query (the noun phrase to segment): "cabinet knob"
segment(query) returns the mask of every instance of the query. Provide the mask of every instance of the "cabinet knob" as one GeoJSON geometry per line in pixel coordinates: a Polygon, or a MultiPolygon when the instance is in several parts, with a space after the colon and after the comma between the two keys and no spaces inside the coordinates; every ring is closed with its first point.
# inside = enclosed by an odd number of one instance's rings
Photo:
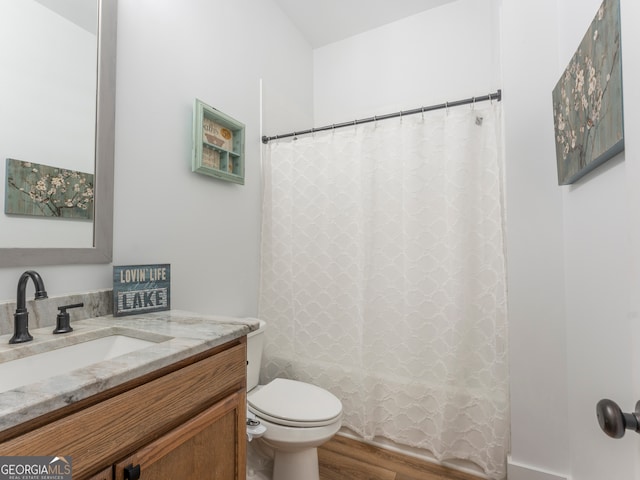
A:
{"type": "Polygon", "coordinates": [[[631,413],[624,413],[618,405],[614,401],[607,399],[602,399],[597,403],[596,412],[599,424],[602,430],[609,436],[613,438],[621,438],[624,436],[626,429],[634,430],[635,432],[640,433],[640,401],[636,402],[635,411],[631,413]]]}
{"type": "Polygon", "coordinates": [[[140,477],[141,471],[140,466],[139,464],[134,466],[131,464],[125,467],[124,468],[124,479],[127,480],[138,480],[140,477]]]}

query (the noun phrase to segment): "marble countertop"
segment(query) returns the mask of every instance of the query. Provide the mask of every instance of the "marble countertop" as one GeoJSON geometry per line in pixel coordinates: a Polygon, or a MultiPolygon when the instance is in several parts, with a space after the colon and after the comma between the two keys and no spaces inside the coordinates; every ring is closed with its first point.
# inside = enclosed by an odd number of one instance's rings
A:
{"type": "MultiPolygon", "coordinates": [[[[72,322],[73,332],[59,335],[52,334],[52,326],[29,330],[35,340],[22,344],[9,346],[8,341],[11,335],[0,335],[0,363],[50,350],[53,344],[64,346],[115,334],[119,334],[153,342],[157,342],[145,348],[81,368],[69,365],[68,370],[40,381],[6,391],[0,390],[0,432],[19,424],[124,383],[128,381],[245,335],[258,328],[258,320],[208,315],[176,310],[121,317],[105,316],[72,322]]],[[[3,381],[0,377],[0,388],[3,381]]]]}

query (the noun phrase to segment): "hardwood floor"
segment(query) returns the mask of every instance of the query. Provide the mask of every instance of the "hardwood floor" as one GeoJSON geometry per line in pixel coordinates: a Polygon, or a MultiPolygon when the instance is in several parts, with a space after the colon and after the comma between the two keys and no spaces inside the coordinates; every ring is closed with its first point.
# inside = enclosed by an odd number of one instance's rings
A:
{"type": "Polygon", "coordinates": [[[479,480],[479,477],[445,467],[364,443],[337,434],[335,437],[318,449],[320,480],[479,480]]]}

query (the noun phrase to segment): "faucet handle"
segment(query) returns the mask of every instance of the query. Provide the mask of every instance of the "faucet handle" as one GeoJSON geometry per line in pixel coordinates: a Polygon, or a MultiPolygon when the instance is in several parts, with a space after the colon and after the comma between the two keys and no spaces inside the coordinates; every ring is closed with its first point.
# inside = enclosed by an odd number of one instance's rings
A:
{"type": "Polygon", "coordinates": [[[79,303],[77,304],[73,304],[61,306],[58,307],[59,312],[57,316],[56,323],[56,327],[53,331],[53,334],[57,334],[66,333],[73,331],[73,329],[70,325],[70,318],[69,313],[65,310],[72,308],[83,307],[85,303],[79,303]]]}

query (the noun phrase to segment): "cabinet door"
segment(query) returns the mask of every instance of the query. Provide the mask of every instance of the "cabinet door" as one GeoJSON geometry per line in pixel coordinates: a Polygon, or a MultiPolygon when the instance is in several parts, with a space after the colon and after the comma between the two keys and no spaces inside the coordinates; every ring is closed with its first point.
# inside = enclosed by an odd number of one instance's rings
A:
{"type": "Polygon", "coordinates": [[[173,480],[177,479],[194,480],[209,479],[214,480],[246,480],[246,427],[245,423],[246,411],[246,392],[239,391],[216,404],[172,431],[115,465],[115,480],[125,480],[125,468],[135,469],[139,466],[140,480],[173,480]]]}
{"type": "Polygon", "coordinates": [[[110,467],[93,476],[86,480],[112,480],[113,477],[112,468],[110,467]]]}

